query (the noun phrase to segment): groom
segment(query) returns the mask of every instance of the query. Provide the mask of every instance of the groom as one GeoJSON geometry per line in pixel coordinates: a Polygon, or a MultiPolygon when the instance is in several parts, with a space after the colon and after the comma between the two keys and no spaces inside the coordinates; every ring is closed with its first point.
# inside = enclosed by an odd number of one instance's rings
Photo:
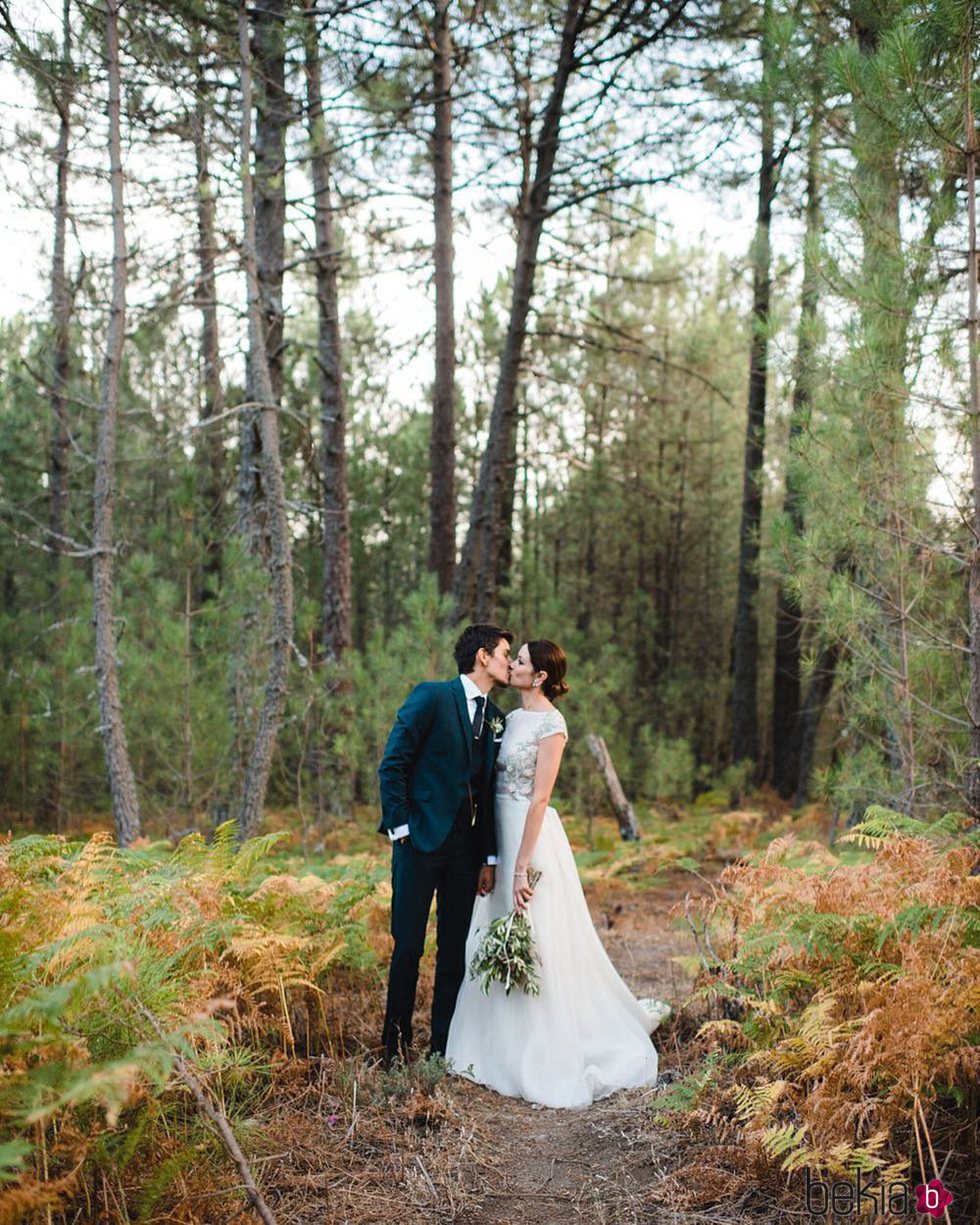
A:
{"type": "Polygon", "coordinates": [[[437,898],[437,945],[430,1053],[443,1055],[457,995],[465,970],[465,944],[476,893],[485,894],[493,890],[496,846],[492,791],[494,769],[504,718],[487,696],[495,684],[507,685],[512,633],[491,624],[468,625],[453,648],[459,675],[455,680],[416,684],[398,712],[379,767],[382,816],[378,833],[387,833],[393,845],[391,930],[394,940],[382,1039],[387,1064],[410,1055],[413,1015],[420,962],[433,895],[437,898]]]}

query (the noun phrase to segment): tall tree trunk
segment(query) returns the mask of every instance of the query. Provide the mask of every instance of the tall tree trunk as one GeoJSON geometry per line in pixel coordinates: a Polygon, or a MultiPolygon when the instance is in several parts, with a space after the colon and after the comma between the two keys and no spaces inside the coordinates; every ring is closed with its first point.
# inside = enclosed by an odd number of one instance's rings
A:
{"type": "MultiPolygon", "coordinates": [[[[499,533],[495,583],[497,608],[502,619],[508,620],[513,599],[512,582],[513,548],[513,521],[516,502],[516,486],[518,462],[518,425],[525,414],[515,411],[513,423],[509,437],[509,450],[505,460],[500,511],[500,522],[503,528],[499,533]]],[[[515,409],[519,394],[519,387],[515,394],[515,409]]]]}
{"type": "Polygon", "coordinates": [[[513,495],[517,386],[525,340],[540,240],[547,212],[567,87],[577,65],[576,46],[589,0],[567,0],[556,70],[537,143],[533,184],[519,211],[517,243],[510,312],[490,422],[489,434],[473,499],[466,541],[454,584],[455,617],[491,618],[495,612],[500,581],[501,559],[508,556],[512,525],[505,515],[508,506],[513,509],[513,495]]]}
{"type": "MultiPolygon", "coordinates": [[[[192,818],[194,806],[194,764],[193,709],[194,654],[193,647],[194,583],[193,567],[189,564],[185,567],[183,625],[183,668],[182,691],[183,700],[182,741],[182,783],[179,803],[188,818],[192,818]]],[[[192,556],[188,539],[188,556],[192,556]]]]}
{"type": "Polygon", "coordinates": [[[286,507],[285,488],[280,453],[278,400],[274,392],[266,350],[266,327],[263,315],[256,246],[256,209],[251,163],[252,66],[248,32],[248,6],[243,1],[238,13],[242,103],[240,148],[243,191],[243,260],[247,286],[250,369],[260,407],[258,414],[263,479],[269,526],[272,618],[269,664],[263,701],[245,775],[239,809],[240,836],[253,837],[259,826],[274,748],[286,700],[289,658],[293,631],[293,592],[291,546],[286,507]]]}
{"type": "Polygon", "coordinates": [[[119,393],[125,324],[127,257],[123,199],[123,175],[121,153],[121,78],[118,19],[120,0],[106,0],[106,37],[108,84],[108,134],[113,236],[112,291],[99,410],[94,502],[93,599],[100,724],[118,842],[127,847],[141,834],[137,792],[127,744],[119,688],[113,603],[114,541],[113,537],[114,473],[119,393]]]}
{"type": "Polygon", "coordinates": [[[685,398],[681,416],[675,472],[677,482],[670,524],[671,531],[665,605],[659,613],[657,627],[658,651],[662,674],[669,678],[673,672],[677,634],[676,617],[683,576],[683,550],[690,454],[688,445],[691,410],[691,401],[685,398]]]}
{"type": "Polygon", "coordinates": [[[531,478],[531,459],[528,416],[525,414],[522,424],[521,439],[521,490],[520,507],[522,551],[521,582],[519,612],[521,625],[531,625],[533,618],[530,611],[529,596],[533,579],[530,570],[531,559],[535,552],[533,540],[535,530],[532,520],[530,488],[531,478]]]}
{"type": "Polygon", "coordinates": [[[195,603],[215,593],[221,582],[222,566],[221,530],[223,515],[223,432],[219,426],[208,424],[220,414],[223,404],[222,373],[219,339],[216,275],[216,196],[210,166],[208,86],[203,61],[203,50],[199,47],[194,111],[193,136],[197,182],[198,275],[197,286],[197,304],[201,312],[201,341],[200,348],[204,399],[201,414],[202,429],[198,447],[199,451],[205,523],[202,577],[195,603]]]}
{"type": "Polygon", "coordinates": [[[314,193],[315,268],[318,310],[318,340],[317,357],[322,440],[321,447],[321,471],[323,486],[323,580],[322,647],[325,660],[332,665],[340,662],[352,643],[350,525],[346,449],[346,413],[338,291],[339,253],[331,195],[330,155],[325,133],[321,87],[321,72],[313,0],[307,0],[307,30],[305,64],[312,181],[314,193]]]}
{"type": "MultiPolygon", "coordinates": [[[[604,372],[599,389],[598,404],[593,412],[587,412],[585,427],[585,447],[589,457],[589,468],[585,492],[584,517],[585,515],[582,567],[583,584],[580,588],[579,608],[576,618],[576,629],[588,637],[595,609],[592,594],[595,589],[598,566],[598,543],[600,510],[605,494],[605,427],[607,415],[608,382],[604,372]]],[[[609,279],[607,274],[606,293],[603,300],[603,309],[605,314],[609,291],[609,279]]],[[[525,458],[528,454],[527,436],[528,431],[525,426],[525,458]]]]}
{"type": "MultiPolygon", "coordinates": [[[[56,180],[51,278],[52,330],[52,369],[50,386],[51,432],[49,447],[49,534],[52,553],[49,579],[51,623],[58,628],[64,620],[64,587],[67,577],[66,549],[68,520],[70,435],[69,422],[70,330],[72,299],[67,273],[66,241],[68,217],[69,152],[71,131],[72,82],[70,0],[63,0],[61,72],[50,91],[59,117],[58,137],[54,153],[56,180]]],[[[51,635],[51,650],[58,692],[57,705],[58,744],[56,758],[46,770],[39,806],[41,821],[46,825],[61,829],[64,803],[64,762],[65,754],[63,636],[60,628],[51,635]]]]}
{"type": "Polygon", "coordinates": [[[758,679],[758,623],[759,561],[763,492],[763,472],[771,283],[771,216],[777,181],[777,168],[774,144],[774,108],[772,74],[771,0],[763,5],[761,107],[761,154],[757,204],[757,221],[753,252],[753,301],[747,424],[744,457],[737,602],[733,635],[732,760],[758,762],[759,748],[757,697],[758,679]]]}
{"type": "MultiPolygon", "coordinates": [[[[813,358],[816,350],[819,296],[819,266],[818,249],[822,226],[821,191],[821,156],[823,129],[819,100],[815,97],[808,136],[806,206],[801,303],[789,438],[790,457],[783,508],[795,540],[802,535],[804,523],[803,494],[793,462],[794,453],[807,428],[810,414],[813,358]]],[[[780,585],[777,599],[773,704],[773,784],[783,798],[794,796],[800,781],[800,756],[804,725],[800,704],[803,612],[796,594],[785,583],[780,585]]]]}
{"type": "Polygon", "coordinates": [[[315,778],[314,792],[318,823],[324,819],[328,790],[334,812],[347,811],[352,779],[340,779],[332,766],[337,738],[349,717],[344,709],[344,695],[350,690],[345,664],[352,642],[351,551],[346,445],[346,410],[340,325],[338,279],[340,260],[331,194],[330,155],[325,131],[315,0],[306,0],[305,66],[312,183],[314,192],[315,269],[318,311],[318,342],[317,357],[321,428],[322,538],[323,577],[320,664],[323,670],[325,713],[312,753],[315,778]]]}
{"type": "Polygon", "coordinates": [[[62,581],[68,508],[68,466],[70,449],[68,387],[70,368],[70,325],[72,302],[66,267],[66,242],[68,215],[69,146],[71,130],[71,105],[72,89],[70,0],[63,0],[62,76],[52,94],[58,110],[59,128],[54,157],[56,174],[51,286],[53,338],[52,369],[50,400],[52,415],[49,474],[49,523],[53,556],[52,567],[52,596],[59,601],[62,581]]]}
{"type": "MultiPolygon", "coordinates": [[[[256,92],[255,175],[255,255],[269,377],[274,404],[281,403],[283,371],[283,284],[285,245],[285,149],[290,110],[285,84],[285,26],[286,0],[265,0],[254,8],[254,59],[258,85],[256,92]]],[[[241,462],[239,504],[239,524],[254,550],[267,558],[272,545],[271,508],[267,505],[269,492],[263,485],[261,410],[246,410],[241,417],[241,462]]],[[[248,370],[249,400],[263,401],[251,362],[251,349],[248,370]]]]}
{"type": "Polygon", "coordinates": [[[793,797],[794,806],[799,807],[808,802],[819,726],[833,687],[836,669],[841,655],[841,645],[837,642],[823,643],[815,665],[800,713],[800,742],[797,784],[793,797]]]}
{"type": "Polygon", "coordinates": [[[980,254],[977,241],[977,215],[976,178],[978,143],[975,117],[972,109],[973,65],[972,47],[968,42],[964,65],[965,110],[964,114],[968,233],[968,256],[967,260],[968,302],[967,328],[970,400],[969,411],[974,503],[972,530],[973,535],[969,577],[969,621],[970,637],[968,715],[970,723],[969,756],[966,784],[966,796],[971,816],[980,819],[980,350],[980,313],[978,309],[978,277],[980,273],[980,254]]]}
{"type": "Polygon", "coordinates": [[[452,39],[449,18],[451,0],[435,0],[435,20],[433,30],[433,66],[434,122],[431,144],[434,190],[434,277],[436,328],[435,333],[435,371],[430,449],[431,488],[428,566],[435,573],[441,595],[452,592],[455,564],[455,348],[453,224],[452,39]]]}
{"type": "Polygon", "coordinates": [[[285,245],[285,199],[286,139],[290,116],[290,100],[285,88],[286,16],[289,0],[264,0],[254,7],[254,50],[257,87],[255,91],[256,115],[254,161],[256,260],[261,309],[265,328],[265,348],[273,397],[277,404],[281,401],[283,384],[283,288],[285,245]]]}

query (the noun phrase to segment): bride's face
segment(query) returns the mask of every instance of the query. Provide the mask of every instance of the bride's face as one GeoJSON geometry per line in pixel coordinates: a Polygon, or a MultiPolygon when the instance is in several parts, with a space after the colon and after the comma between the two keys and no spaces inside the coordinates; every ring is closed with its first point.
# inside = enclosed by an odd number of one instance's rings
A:
{"type": "Polygon", "coordinates": [[[511,660],[509,682],[511,686],[520,689],[528,689],[533,687],[535,680],[541,680],[544,674],[536,673],[530,658],[527,644],[523,643],[515,658],[511,660]]]}

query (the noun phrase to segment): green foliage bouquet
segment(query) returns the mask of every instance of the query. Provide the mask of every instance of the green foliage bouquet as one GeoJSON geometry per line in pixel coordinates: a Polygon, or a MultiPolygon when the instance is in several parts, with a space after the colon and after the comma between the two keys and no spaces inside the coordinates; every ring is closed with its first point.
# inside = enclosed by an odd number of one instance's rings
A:
{"type": "MultiPolygon", "coordinates": [[[[538,962],[529,915],[513,909],[509,914],[491,921],[471,962],[470,978],[480,978],[483,992],[488,995],[492,982],[501,982],[507,996],[514,987],[520,987],[526,994],[538,996],[540,989],[537,972],[538,962]]],[[[529,885],[533,890],[542,873],[532,868],[528,874],[529,885]]]]}

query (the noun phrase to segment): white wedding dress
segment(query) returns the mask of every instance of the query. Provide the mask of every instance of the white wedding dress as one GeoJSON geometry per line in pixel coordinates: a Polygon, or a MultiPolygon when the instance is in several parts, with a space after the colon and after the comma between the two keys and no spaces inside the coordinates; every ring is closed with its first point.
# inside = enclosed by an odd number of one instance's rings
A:
{"type": "Polygon", "coordinates": [[[515,987],[508,996],[496,981],[485,996],[479,981],[469,977],[469,967],[488,923],[513,909],[513,874],[533,785],[539,740],[568,731],[559,711],[534,712],[517,709],[508,716],[497,762],[495,809],[499,859],[493,893],[476,899],[466,947],[467,969],[449,1031],[446,1057],[455,1072],[510,1096],[553,1107],[582,1107],[620,1088],[652,1084],[657,1076],[657,1054],[649,1036],[656,1023],[617,974],[593,926],[569,843],[555,808],[548,807],[530,865],[542,872],[528,908],[539,962],[540,994],[532,996],[515,987]]]}

